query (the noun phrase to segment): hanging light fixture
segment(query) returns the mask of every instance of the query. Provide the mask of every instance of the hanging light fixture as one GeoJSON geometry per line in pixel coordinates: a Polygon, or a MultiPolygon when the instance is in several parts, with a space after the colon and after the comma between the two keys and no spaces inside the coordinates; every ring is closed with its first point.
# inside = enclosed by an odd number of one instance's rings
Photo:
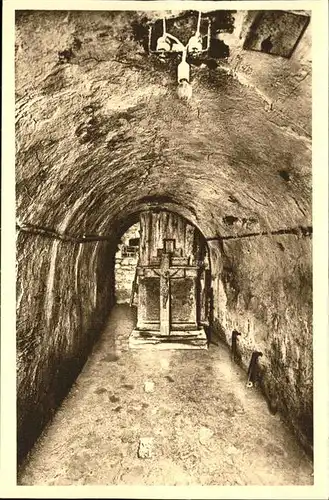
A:
{"type": "Polygon", "coordinates": [[[166,27],[166,21],[164,17],[163,22],[163,34],[157,39],[156,46],[156,50],[151,50],[152,27],[150,28],[149,35],[149,52],[157,54],[162,61],[171,53],[181,53],[182,57],[177,69],[178,91],[177,91],[179,98],[188,99],[192,96],[192,88],[190,84],[190,66],[186,59],[188,54],[195,57],[197,55],[208,51],[210,46],[210,28],[211,24],[208,18],[208,31],[206,36],[207,40],[206,47],[203,49],[203,38],[200,31],[201,23],[201,12],[199,10],[196,30],[194,35],[191,36],[186,46],[173,35],[167,32],[166,27]]]}
{"type": "Polygon", "coordinates": [[[171,50],[171,46],[170,39],[167,35],[166,30],[166,22],[164,17],[163,22],[163,32],[162,36],[158,38],[156,48],[156,52],[158,52],[159,57],[163,59],[164,57],[165,59],[165,54],[171,50]]]}
{"type": "Polygon", "coordinates": [[[186,47],[182,53],[182,59],[177,68],[177,75],[178,83],[180,83],[184,80],[188,81],[189,83],[190,75],[190,66],[186,61],[186,56],[187,54],[186,49],[186,47]]]}
{"type": "Polygon", "coordinates": [[[179,98],[187,100],[191,98],[192,94],[192,88],[189,82],[190,80],[190,65],[186,61],[187,50],[186,49],[182,53],[182,59],[177,68],[177,74],[178,86],[177,93],[179,98]]]}
{"type": "Polygon", "coordinates": [[[189,39],[187,47],[188,47],[188,52],[192,54],[196,54],[202,52],[203,50],[202,38],[200,32],[201,16],[201,12],[199,12],[197,24],[197,28],[195,34],[189,39]]]}
{"type": "Polygon", "coordinates": [[[170,53],[178,52],[182,52],[185,48],[183,44],[173,35],[166,31],[166,20],[164,17],[162,21],[163,23],[163,32],[161,36],[157,40],[156,45],[156,49],[152,50],[151,46],[152,32],[152,26],[150,27],[149,32],[149,53],[156,53],[160,58],[164,58],[170,53]]]}
{"type": "Polygon", "coordinates": [[[177,94],[180,99],[185,100],[189,100],[192,96],[192,87],[188,81],[184,80],[178,84],[177,90],[177,94]]]}

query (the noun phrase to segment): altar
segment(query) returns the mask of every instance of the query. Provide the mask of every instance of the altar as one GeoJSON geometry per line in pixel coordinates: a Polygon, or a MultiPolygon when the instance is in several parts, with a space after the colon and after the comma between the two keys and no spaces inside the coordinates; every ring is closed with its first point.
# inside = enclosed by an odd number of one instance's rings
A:
{"type": "Polygon", "coordinates": [[[205,243],[203,243],[197,230],[186,221],[175,214],[163,212],[157,213],[148,212],[141,215],[140,223],[141,231],[139,264],[137,268],[138,289],[137,312],[137,324],[130,337],[129,344],[131,348],[151,347],[165,349],[207,349],[207,339],[204,328],[200,320],[202,316],[202,281],[205,271],[205,243]]]}

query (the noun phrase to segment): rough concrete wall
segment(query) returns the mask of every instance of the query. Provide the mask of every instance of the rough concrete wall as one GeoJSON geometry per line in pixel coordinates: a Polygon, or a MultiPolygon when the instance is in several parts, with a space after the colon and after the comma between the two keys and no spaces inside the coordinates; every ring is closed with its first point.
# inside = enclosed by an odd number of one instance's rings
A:
{"type": "Polygon", "coordinates": [[[111,275],[105,264],[108,252],[103,243],[75,244],[20,232],[17,241],[17,400],[18,422],[18,454],[21,458],[29,449],[42,428],[52,415],[80,370],[106,316],[112,304],[111,275]]]}
{"type": "Polygon", "coordinates": [[[253,350],[262,352],[263,356],[259,358],[259,382],[268,400],[272,412],[279,410],[292,426],[296,434],[307,450],[311,451],[313,440],[313,371],[312,346],[312,243],[310,237],[299,235],[280,235],[230,240],[223,242],[222,266],[219,271],[220,279],[216,279],[214,322],[215,332],[230,345],[234,328],[242,334],[238,338],[238,354],[243,365],[248,368],[253,350]]]}
{"type": "MultiPolygon", "coordinates": [[[[311,156],[310,137],[290,119],[291,100],[287,96],[284,115],[274,106],[270,112],[265,101],[254,89],[240,83],[220,67],[213,71],[203,67],[193,68],[193,97],[188,105],[177,98],[176,69],[153,60],[134,39],[134,25],[142,20],[143,13],[59,12],[24,13],[17,21],[16,59],[17,127],[17,204],[19,213],[29,222],[57,228],[63,223],[69,209],[71,214],[69,228],[73,233],[106,231],[114,218],[121,218],[147,198],[157,198],[185,207],[206,236],[228,233],[222,217],[234,216],[253,220],[254,228],[277,229],[284,227],[309,224],[311,219],[311,199],[310,172],[311,156]],[[284,181],[282,175],[293,180],[284,181]]],[[[295,61],[291,73],[302,64],[295,61]]]]}
{"type": "MultiPolygon", "coordinates": [[[[311,135],[312,123],[310,119],[312,111],[311,83],[312,77],[312,62],[311,58],[312,34],[311,24],[309,24],[290,58],[276,57],[270,54],[256,52],[242,49],[243,42],[252,23],[259,11],[238,11],[234,14],[235,22],[235,30],[233,34],[223,34],[222,37],[230,48],[229,66],[234,70],[244,83],[252,87],[267,100],[269,104],[273,106],[289,119],[291,129],[309,136],[311,135]],[[239,37],[235,36],[239,32],[239,37]]],[[[299,11],[298,14],[310,15],[310,13],[299,11]]]]}

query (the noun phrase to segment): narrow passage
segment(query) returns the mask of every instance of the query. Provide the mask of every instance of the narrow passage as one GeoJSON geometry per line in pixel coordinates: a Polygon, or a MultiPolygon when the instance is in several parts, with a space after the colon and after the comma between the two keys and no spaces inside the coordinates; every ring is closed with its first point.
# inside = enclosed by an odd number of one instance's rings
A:
{"type": "Polygon", "coordinates": [[[312,464],[278,415],[271,415],[263,398],[257,390],[246,388],[246,374],[237,366],[231,363],[229,350],[224,346],[211,345],[208,351],[179,350],[173,351],[128,350],[128,337],[135,324],[135,310],[125,305],[116,305],[112,311],[104,332],[67,397],[29,455],[19,474],[19,485],[107,485],[117,484],[160,485],[304,485],[313,483],[312,464]],[[150,458],[138,457],[139,440],[148,438],[150,458]]]}

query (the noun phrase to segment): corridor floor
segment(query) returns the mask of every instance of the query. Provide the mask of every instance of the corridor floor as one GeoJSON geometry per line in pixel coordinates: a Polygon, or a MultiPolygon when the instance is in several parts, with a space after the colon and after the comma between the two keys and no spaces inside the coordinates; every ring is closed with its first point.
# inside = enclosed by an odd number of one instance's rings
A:
{"type": "Polygon", "coordinates": [[[67,397],[29,455],[19,474],[18,485],[105,485],[122,484],[149,485],[298,485],[313,484],[312,463],[305,455],[278,415],[271,415],[265,401],[256,389],[246,389],[246,374],[231,362],[229,350],[224,346],[211,345],[208,351],[181,350],[171,351],[128,350],[127,341],[135,320],[134,311],[125,305],[117,305],[113,310],[103,334],[67,397]],[[138,445],[141,438],[153,438],[150,458],[138,458],[138,445]],[[144,383],[154,382],[153,393],[144,389],[153,385],[144,383]]]}

